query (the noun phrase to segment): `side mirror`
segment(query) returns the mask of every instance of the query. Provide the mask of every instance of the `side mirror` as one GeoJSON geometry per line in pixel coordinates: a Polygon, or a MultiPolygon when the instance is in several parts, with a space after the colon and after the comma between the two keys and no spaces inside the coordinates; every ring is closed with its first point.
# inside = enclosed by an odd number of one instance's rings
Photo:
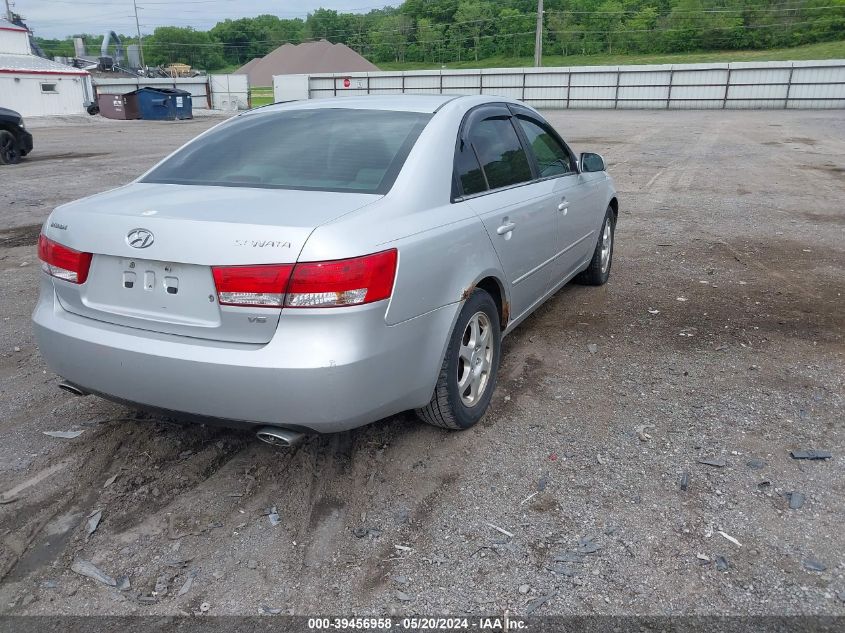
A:
{"type": "Polygon", "coordinates": [[[587,152],[581,154],[579,160],[580,172],[601,172],[606,170],[606,164],[602,156],[596,153],[591,153],[587,152]]]}

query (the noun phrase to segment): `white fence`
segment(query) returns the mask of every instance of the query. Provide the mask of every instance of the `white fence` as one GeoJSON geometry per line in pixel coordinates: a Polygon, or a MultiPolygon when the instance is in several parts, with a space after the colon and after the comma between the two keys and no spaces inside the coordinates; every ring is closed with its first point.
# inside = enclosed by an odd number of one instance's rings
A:
{"type": "Polygon", "coordinates": [[[97,94],[124,94],[145,87],[177,88],[191,93],[193,107],[197,109],[211,108],[225,110],[239,110],[248,108],[249,94],[248,75],[210,75],[188,78],[124,78],[96,77],[92,79],[97,94]]]}
{"type": "Polygon", "coordinates": [[[513,97],[539,108],[678,109],[784,109],[845,108],[845,60],[785,62],[751,62],[718,64],[649,65],[461,70],[447,70],[300,75],[274,77],[275,101],[293,99],[374,94],[480,94],[513,97]]]}
{"type": "Polygon", "coordinates": [[[209,76],[209,90],[211,95],[212,107],[219,110],[244,110],[249,108],[249,100],[250,96],[248,74],[216,74],[209,76]]]}

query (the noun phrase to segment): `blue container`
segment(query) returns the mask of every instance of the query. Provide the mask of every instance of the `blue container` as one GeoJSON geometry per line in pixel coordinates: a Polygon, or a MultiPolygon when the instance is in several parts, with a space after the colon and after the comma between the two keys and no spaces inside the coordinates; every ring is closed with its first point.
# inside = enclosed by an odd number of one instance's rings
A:
{"type": "Polygon", "coordinates": [[[180,89],[144,87],[133,92],[137,97],[138,108],[140,113],[140,118],[148,120],[160,120],[193,119],[191,93],[180,89]]]}

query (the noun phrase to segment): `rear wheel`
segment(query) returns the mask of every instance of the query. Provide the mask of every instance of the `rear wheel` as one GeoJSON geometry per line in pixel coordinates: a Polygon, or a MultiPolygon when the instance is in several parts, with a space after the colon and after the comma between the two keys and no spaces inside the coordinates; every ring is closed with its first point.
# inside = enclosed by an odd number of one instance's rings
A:
{"type": "Polygon", "coordinates": [[[583,284],[596,286],[605,284],[608,280],[612,263],[615,227],[615,215],[613,209],[609,206],[606,211],[604,221],[600,230],[599,237],[593,256],[588,267],[576,277],[575,281],[583,284]]]}
{"type": "Polygon", "coordinates": [[[444,428],[460,430],[469,428],[479,421],[487,409],[495,387],[501,347],[501,334],[498,310],[492,297],[484,290],[476,289],[466,302],[460,314],[451,338],[431,400],[427,406],[416,410],[417,415],[427,423],[444,428]]]}
{"type": "Polygon", "coordinates": [[[13,134],[5,130],[0,130],[0,164],[15,164],[19,162],[21,157],[21,152],[17,140],[13,134]]]}

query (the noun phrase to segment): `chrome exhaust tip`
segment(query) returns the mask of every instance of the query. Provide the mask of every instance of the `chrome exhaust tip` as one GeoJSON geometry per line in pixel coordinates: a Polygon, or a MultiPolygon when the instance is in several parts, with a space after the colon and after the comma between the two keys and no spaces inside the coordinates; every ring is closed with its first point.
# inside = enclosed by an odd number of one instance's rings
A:
{"type": "Polygon", "coordinates": [[[74,395],[82,397],[90,395],[89,393],[76,386],[71,383],[63,381],[58,384],[58,386],[61,390],[65,391],[74,395]]]}
{"type": "Polygon", "coordinates": [[[260,428],[256,433],[256,437],[260,440],[272,445],[279,447],[290,448],[300,443],[304,438],[304,434],[278,427],[273,427],[268,426],[260,428]]]}

